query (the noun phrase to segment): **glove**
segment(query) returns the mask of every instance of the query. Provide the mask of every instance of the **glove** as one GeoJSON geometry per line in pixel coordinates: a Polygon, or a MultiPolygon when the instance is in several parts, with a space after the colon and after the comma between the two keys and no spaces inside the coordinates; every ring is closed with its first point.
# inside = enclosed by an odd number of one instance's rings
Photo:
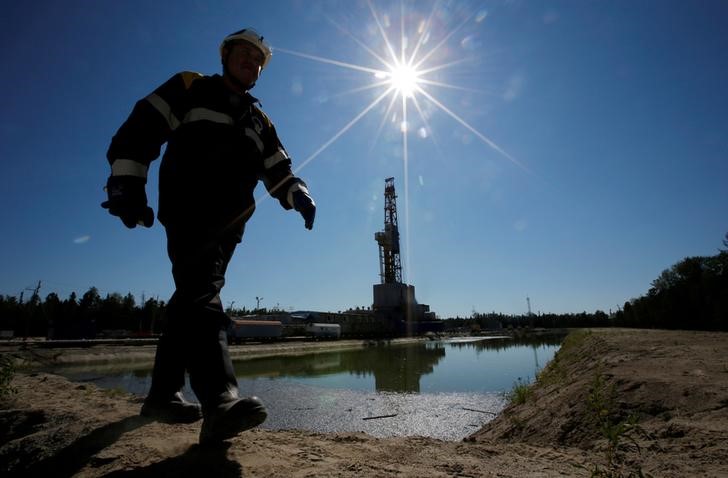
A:
{"type": "Polygon", "coordinates": [[[294,209],[300,213],[304,220],[306,229],[311,230],[313,226],[316,210],[315,202],[306,190],[300,189],[292,192],[292,197],[294,209]]]}
{"type": "Polygon", "coordinates": [[[108,195],[108,200],[102,203],[101,207],[108,209],[110,214],[116,216],[120,217],[125,226],[129,228],[135,228],[137,224],[147,227],[151,227],[154,221],[154,213],[152,209],[147,206],[147,199],[145,189],[146,179],[135,176],[109,176],[105,189],[108,195]]]}

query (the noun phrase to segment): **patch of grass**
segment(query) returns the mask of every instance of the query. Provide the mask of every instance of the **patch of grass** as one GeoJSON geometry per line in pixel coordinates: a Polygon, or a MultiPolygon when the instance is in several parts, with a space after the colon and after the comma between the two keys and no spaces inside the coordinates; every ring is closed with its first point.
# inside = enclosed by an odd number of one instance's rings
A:
{"type": "Polygon", "coordinates": [[[510,404],[524,404],[532,394],[532,390],[530,384],[527,382],[525,382],[519,377],[517,381],[514,384],[511,390],[506,394],[506,398],[510,404]]]}
{"type": "Polygon", "coordinates": [[[637,434],[646,435],[645,431],[639,426],[637,415],[631,415],[626,418],[620,417],[620,411],[617,406],[617,393],[614,383],[608,383],[601,373],[596,373],[588,392],[587,399],[590,420],[607,443],[605,453],[607,468],[601,468],[596,464],[591,471],[591,476],[601,478],[630,478],[647,477],[638,465],[632,467],[625,465],[624,452],[635,449],[639,455],[641,451],[635,437],[637,434]]]}
{"type": "Polygon", "coordinates": [[[8,396],[17,393],[17,390],[10,385],[15,372],[15,366],[13,358],[8,355],[0,355],[0,399],[6,398],[8,396]]]}
{"type": "Polygon", "coordinates": [[[586,339],[593,334],[590,330],[581,329],[572,332],[566,337],[551,361],[538,373],[536,379],[538,383],[545,386],[563,383],[567,378],[567,373],[564,367],[564,362],[568,362],[574,352],[586,339]]]}
{"type": "Polygon", "coordinates": [[[555,385],[565,382],[567,374],[562,361],[558,355],[555,355],[554,357],[544,368],[537,372],[536,377],[536,382],[544,386],[555,385]]]}

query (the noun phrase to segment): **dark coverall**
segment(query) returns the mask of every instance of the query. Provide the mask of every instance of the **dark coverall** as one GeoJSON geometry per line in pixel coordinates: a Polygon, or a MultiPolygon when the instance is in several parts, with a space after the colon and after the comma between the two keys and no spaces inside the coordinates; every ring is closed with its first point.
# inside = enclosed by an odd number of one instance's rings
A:
{"type": "Polygon", "coordinates": [[[297,190],[307,191],[305,183],[292,175],[290,158],[279,141],[274,127],[252,96],[233,93],[224,84],[220,75],[204,76],[189,71],[175,75],[145,98],[137,102],[131,114],[113,138],[107,154],[113,176],[131,175],[145,178],[150,163],[159,156],[161,147],[166,141],[167,147],[160,167],[158,219],[166,227],[168,252],[176,288],[167,308],[167,325],[158,345],[149,397],[163,400],[183,388],[185,371],[189,372],[191,386],[204,409],[213,408],[238,388],[228,353],[226,331],[231,320],[224,312],[219,293],[224,285],[226,269],[235,248],[242,238],[245,224],[256,208],[253,193],[258,180],[262,180],[270,194],[286,209],[294,207],[292,193],[297,190]]]}

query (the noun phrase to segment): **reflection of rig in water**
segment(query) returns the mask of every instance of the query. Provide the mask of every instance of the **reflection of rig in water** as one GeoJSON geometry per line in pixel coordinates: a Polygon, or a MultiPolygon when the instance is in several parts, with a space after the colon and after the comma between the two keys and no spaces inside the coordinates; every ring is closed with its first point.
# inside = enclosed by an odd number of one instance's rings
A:
{"type": "Polygon", "coordinates": [[[375,391],[383,392],[420,393],[420,377],[433,372],[434,368],[446,354],[444,345],[432,342],[426,344],[392,345],[380,345],[357,350],[322,352],[317,353],[312,357],[299,357],[281,356],[252,359],[234,363],[236,377],[278,377],[282,376],[311,377],[341,373],[347,373],[359,375],[374,375],[375,391]]]}

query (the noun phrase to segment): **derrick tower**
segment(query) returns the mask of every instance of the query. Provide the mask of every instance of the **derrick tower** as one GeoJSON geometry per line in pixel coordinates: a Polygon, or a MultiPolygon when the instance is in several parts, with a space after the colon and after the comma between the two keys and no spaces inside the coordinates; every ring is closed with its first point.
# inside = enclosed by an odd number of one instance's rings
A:
{"type": "Polygon", "coordinates": [[[415,298],[415,286],[402,283],[402,268],[400,256],[400,246],[394,182],[394,177],[385,179],[384,224],[384,229],[373,235],[379,247],[380,271],[380,283],[373,286],[373,313],[381,321],[380,326],[381,333],[392,335],[405,335],[409,336],[429,330],[434,330],[427,321],[435,317],[429,310],[429,306],[425,304],[418,304],[415,298]]]}
{"type": "Polygon", "coordinates": [[[380,284],[391,284],[402,283],[402,269],[400,255],[399,235],[396,202],[396,194],[394,184],[394,178],[390,177],[385,180],[384,221],[384,230],[379,232],[375,233],[375,239],[379,246],[380,270],[380,284]]]}

